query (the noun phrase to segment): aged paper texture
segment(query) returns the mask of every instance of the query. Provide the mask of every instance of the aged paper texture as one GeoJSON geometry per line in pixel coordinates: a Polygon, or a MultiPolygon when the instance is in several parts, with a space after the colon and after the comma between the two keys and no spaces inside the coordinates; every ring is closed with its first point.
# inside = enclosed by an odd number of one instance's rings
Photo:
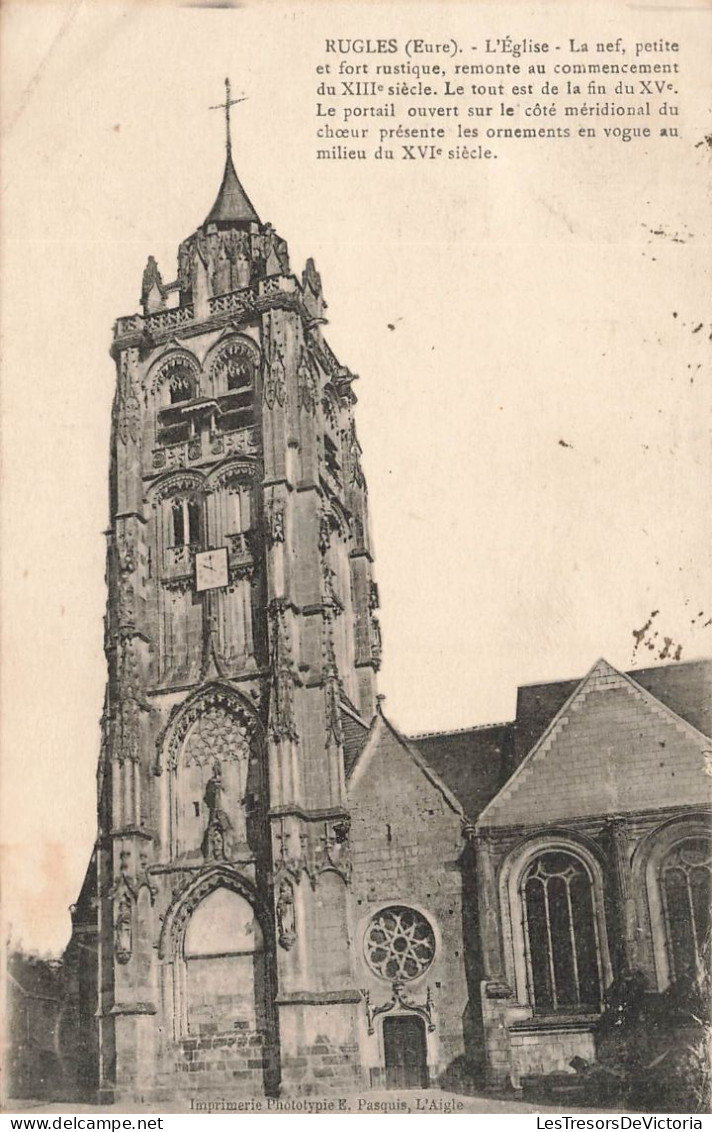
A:
{"type": "Polygon", "coordinates": [[[708,4],[548,3],[115,3],[47,1],[2,5],[2,852],[11,1110],[99,1102],[198,1112],[246,1097],[294,1112],[305,1098],[335,1098],[351,1112],[517,1111],[530,1104],[704,1112],[709,1080],[699,1019],[709,984],[709,658],[712,623],[709,544],[710,12],[708,4]],[[622,1045],[608,1022],[627,1018],[622,1045]]]}

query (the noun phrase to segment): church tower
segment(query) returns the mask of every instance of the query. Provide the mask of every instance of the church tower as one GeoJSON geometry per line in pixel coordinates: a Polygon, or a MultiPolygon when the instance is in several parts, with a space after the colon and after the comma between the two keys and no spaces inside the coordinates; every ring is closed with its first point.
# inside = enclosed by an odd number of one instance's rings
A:
{"type": "MultiPolygon", "coordinates": [[[[343,1049],[342,1080],[358,1081],[357,994],[349,941],[350,819],[345,788],[342,719],[372,720],[380,646],[364,478],[354,420],[353,374],[338,362],[323,336],[325,304],[319,275],[311,258],[299,279],[291,271],[286,243],[257,213],[236,175],[230,144],[228,86],[226,163],[220,191],[204,222],[179,246],[177,279],[166,283],[152,256],[143,274],[140,313],[117,319],[112,349],[118,375],[112,427],[105,636],[108,678],[98,779],[99,837],[95,856],[99,1086],[105,1096],[129,1097],[198,1088],[273,1091],[289,1080],[290,1067],[323,1037],[343,1049]]],[[[82,901],[75,910],[75,931],[81,931],[82,901]]]]}

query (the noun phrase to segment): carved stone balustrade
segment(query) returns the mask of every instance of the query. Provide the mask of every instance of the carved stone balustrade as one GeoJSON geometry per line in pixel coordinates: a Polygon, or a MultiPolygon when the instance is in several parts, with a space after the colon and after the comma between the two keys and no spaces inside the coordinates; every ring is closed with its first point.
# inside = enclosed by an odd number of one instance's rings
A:
{"type": "Polygon", "coordinates": [[[117,319],[115,325],[115,337],[118,338],[128,335],[134,334],[140,330],[142,326],[142,315],[135,314],[123,317],[117,319]]]}
{"type": "Polygon", "coordinates": [[[227,535],[225,539],[228,550],[228,557],[229,565],[231,569],[251,564],[253,560],[251,540],[252,531],[247,532],[240,532],[227,535]]]}
{"type": "Polygon", "coordinates": [[[211,315],[230,313],[239,315],[252,313],[254,309],[254,293],[250,287],[209,298],[208,304],[211,315]]]}
{"type": "Polygon", "coordinates": [[[254,455],[259,451],[255,427],[249,427],[227,432],[213,432],[210,436],[210,454],[215,455],[230,455],[234,454],[245,455],[254,455]]]}
{"type": "Polygon", "coordinates": [[[189,577],[193,574],[196,549],[195,545],[185,545],[181,546],[167,547],[164,552],[163,575],[164,581],[189,577]]]}
{"type": "Polygon", "coordinates": [[[179,443],[170,445],[164,445],[153,450],[152,455],[152,467],[159,470],[170,470],[187,466],[188,462],[188,453],[189,441],[184,441],[179,443]]]}
{"type": "Polygon", "coordinates": [[[145,317],[144,321],[147,331],[153,332],[176,328],[193,321],[195,317],[194,306],[192,304],[156,312],[145,317]]]}

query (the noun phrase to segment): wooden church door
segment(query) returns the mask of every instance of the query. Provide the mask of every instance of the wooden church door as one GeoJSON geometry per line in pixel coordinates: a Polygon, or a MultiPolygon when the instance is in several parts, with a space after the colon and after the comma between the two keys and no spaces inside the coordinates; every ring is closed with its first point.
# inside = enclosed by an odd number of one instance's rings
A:
{"type": "Polygon", "coordinates": [[[383,1035],[387,1088],[425,1088],[428,1084],[427,1055],[425,1027],[422,1019],[413,1015],[386,1017],[383,1022],[383,1035]]]}

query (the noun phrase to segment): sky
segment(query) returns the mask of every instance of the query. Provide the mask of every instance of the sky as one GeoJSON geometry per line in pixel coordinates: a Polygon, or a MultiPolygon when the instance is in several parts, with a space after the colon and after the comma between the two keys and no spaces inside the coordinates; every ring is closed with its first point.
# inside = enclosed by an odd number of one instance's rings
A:
{"type": "Polygon", "coordinates": [[[175,278],[177,245],[201,223],[218,191],[224,158],[222,117],[208,108],[222,99],[224,75],[249,99],[234,111],[234,152],[239,175],[259,213],[288,240],[294,273],[313,255],[328,301],[326,337],[342,362],[359,375],[357,421],[369,491],[385,653],[379,682],[388,716],[407,734],[512,719],[518,684],[582,676],[600,655],[622,670],[712,653],[708,504],[709,344],[709,151],[702,108],[709,103],[704,9],[569,3],[563,7],[573,34],[667,36],[682,44],[681,139],[679,143],[512,144],[498,161],[442,164],[316,162],[314,70],[323,60],[325,36],[552,35],[562,20],[562,5],[364,3],[302,6],[267,2],[223,6],[73,2],[9,3],[3,9],[2,316],[2,694],[4,914],[13,938],[41,951],[61,951],[95,833],[95,775],[105,674],[102,649],[109,423],[115,376],[108,352],[114,319],[137,310],[144,264],[154,254],[166,280],[175,278]]]}

